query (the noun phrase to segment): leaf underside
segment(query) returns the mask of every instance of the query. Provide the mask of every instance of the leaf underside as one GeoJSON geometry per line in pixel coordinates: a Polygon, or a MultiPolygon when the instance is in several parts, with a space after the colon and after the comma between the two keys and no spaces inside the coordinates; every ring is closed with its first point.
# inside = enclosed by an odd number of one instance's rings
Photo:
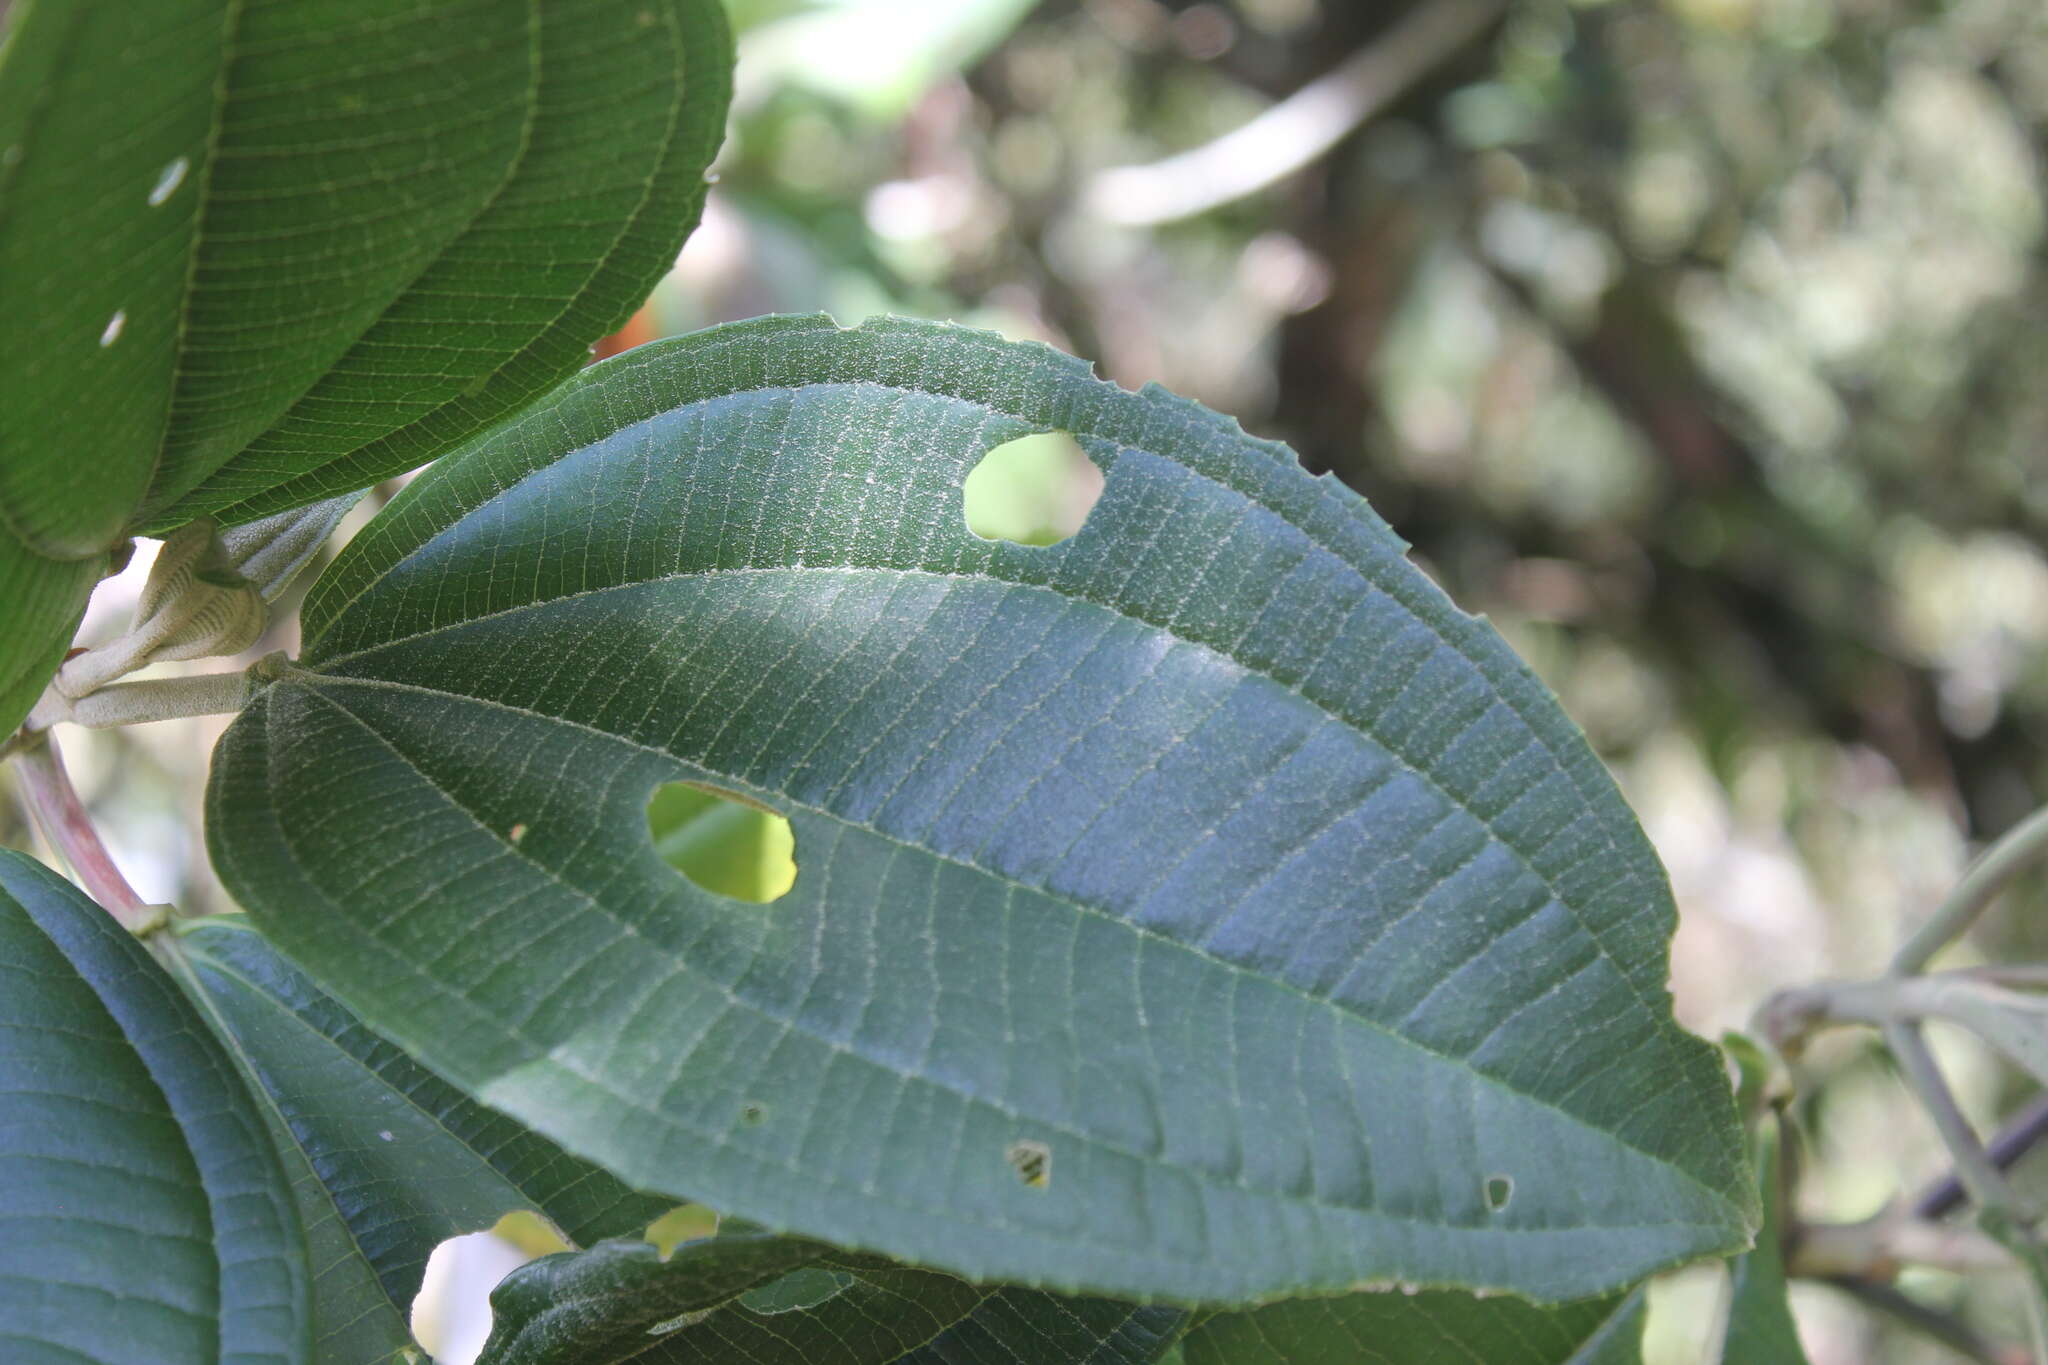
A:
{"type": "Polygon", "coordinates": [[[577,1244],[641,1231],[673,1202],[632,1193],[607,1174],[572,1158],[511,1120],[482,1109],[364,1027],[236,917],[214,917],[180,927],[175,946],[202,1009],[242,1066],[266,1114],[291,1178],[316,1270],[311,1292],[316,1360],[369,1364],[412,1344],[408,1318],[432,1250],[447,1238],[488,1228],[510,1210],[539,1212],[577,1244]]]}
{"type": "Polygon", "coordinates": [[[511,1274],[492,1296],[494,1331],[478,1365],[677,1365],[712,1360],[741,1365],[978,1365],[982,1362],[1058,1362],[1062,1365],[1153,1365],[1177,1338],[1189,1314],[1182,1309],[1060,1297],[1040,1291],[975,1285],[943,1273],[900,1266],[773,1234],[739,1232],[685,1244],[666,1263],[645,1243],[616,1242],[537,1261],[511,1274]]]}
{"type": "Polygon", "coordinates": [[[1652,851],[1585,741],[1489,626],[1454,609],[1359,498],[1191,402],[1102,384],[1070,357],[950,327],[886,320],[847,331],[818,318],[761,320],[641,349],[597,368],[416,481],[330,568],[306,605],[307,654],[254,700],[215,754],[209,840],[220,873],[265,931],[371,1023],[463,1087],[628,1180],[768,1225],[973,1276],[1083,1293],[1228,1303],[1395,1281],[1572,1299],[1745,1242],[1756,1200],[1716,1054],[1673,1024],[1663,983],[1674,907],[1652,851]],[[790,818],[797,883],[766,908],[702,892],[658,859],[643,814],[651,791],[678,779],[738,793],[790,818]],[[1075,537],[1047,549],[980,540],[964,526],[959,486],[986,449],[1039,430],[1069,431],[1107,476],[1102,501],[1075,537]]]}
{"type": "Polygon", "coordinates": [[[38,0],[19,15],[0,60],[0,277],[9,281],[9,319],[0,340],[0,556],[0,633],[19,640],[33,684],[0,676],[0,730],[19,721],[16,690],[40,688],[41,662],[68,640],[77,578],[126,533],[165,531],[207,514],[237,522],[354,489],[422,463],[553,386],[644,298],[696,220],[729,95],[731,44],[717,0],[297,0],[293,2],[38,0]]]}
{"type": "Polygon", "coordinates": [[[308,1269],[290,1188],[255,1107],[232,1065],[175,984],[137,941],[76,889],[25,855],[0,849],[0,1105],[0,1219],[8,1230],[0,1249],[0,1357],[25,1365],[127,1365],[146,1360],[159,1365],[291,1365],[307,1361],[308,1269]]]}
{"type": "Polygon", "coordinates": [[[1198,1321],[1181,1343],[1185,1365],[1300,1365],[1304,1362],[1342,1362],[1346,1365],[1407,1365],[1428,1361],[1482,1362],[1486,1365],[1641,1365],[1642,1292],[1545,1308],[1510,1299],[1475,1300],[1469,1295],[1440,1291],[1409,1295],[1387,1293],[1291,1300],[1248,1311],[1209,1316],[1198,1321]]]}

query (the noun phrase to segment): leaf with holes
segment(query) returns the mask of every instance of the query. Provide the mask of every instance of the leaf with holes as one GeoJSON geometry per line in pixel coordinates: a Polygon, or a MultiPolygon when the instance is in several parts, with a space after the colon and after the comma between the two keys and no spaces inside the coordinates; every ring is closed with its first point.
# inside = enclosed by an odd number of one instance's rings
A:
{"type": "Polygon", "coordinates": [[[1663,983],[1674,908],[1655,856],[1584,740],[1490,627],[1454,609],[1359,498],[1190,402],[1098,382],[1073,358],[953,327],[887,320],[847,331],[818,318],[761,320],[637,350],[597,368],[416,481],[328,570],[307,603],[305,657],[273,674],[217,750],[208,803],[215,865],[268,934],[373,1024],[460,1085],[631,1182],[816,1238],[984,1278],[1082,1293],[1228,1303],[1393,1280],[1569,1299],[1746,1242],[1756,1199],[1717,1054],[1673,1024],[1663,983]],[[643,807],[675,780],[736,793],[790,820],[796,884],[766,907],[706,893],[656,856],[643,807]],[[1069,431],[1107,476],[1100,503],[1075,536],[1045,549],[980,539],[963,522],[960,486],[982,452],[1032,430],[1069,431]]]}
{"type": "Polygon", "coordinates": [[[237,522],[349,490],[422,463],[541,393],[586,360],[586,346],[629,315],[668,266],[702,205],[704,171],[722,135],[732,56],[717,0],[462,0],[317,0],[256,6],[225,0],[38,0],[19,14],[0,60],[0,277],[11,281],[0,345],[0,637],[32,641],[0,682],[0,730],[12,728],[75,624],[77,603],[116,540],[135,529],[164,530],[207,514],[237,522]]]}
{"type": "Polygon", "coordinates": [[[510,1210],[541,1213],[575,1243],[641,1231],[673,1202],[637,1194],[505,1117],[483,1110],[366,1028],[235,917],[213,917],[182,926],[169,946],[198,1005],[248,1075],[287,1166],[318,1273],[311,1288],[318,1359],[376,1362],[412,1344],[408,1317],[432,1249],[449,1237],[488,1228],[510,1210]]]}
{"type": "Polygon", "coordinates": [[[681,782],[665,784],[647,804],[648,824],[657,854],[702,888],[730,897],[763,904],[777,900],[794,883],[793,838],[786,818],[700,786],[681,782]]]}
{"type": "Polygon", "coordinates": [[[1298,1365],[1302,1362],[1353,1362],[1357,1365],[1406,1365],[1422,1361],[1456,1360],[1498,1365],[1640,1365],[1645,1299],[1643,1291],[1545,1308],[1506,1298],[1479,1299],[1453,1292],[1354,1294],[1332,1298],[1290,1300],[1243,1312],[1216,1314],[1199,1319],[1181,1343],[1184,1365],[1298,1365]]]}
{"type": "Polygon", "coordinates": [[[494,1329],[478,1365],[675,1365],[712,1360],[740,1365],[948,1365],[970,1361],[1058,1361],[1065,1365],[1153,1365],[1185,1325],[1185,1309],[1060,1297],[1034,1290],[973,1285],[941,1272],[913,1269],[787,1237],[744,1230],[686,1243],[666,1262],[646,1243],[617,1242],[537,1261],[511,1274],[492,1295],[494,1329]]]}
{"type": "Polygon", "coordinates": [[[0,1223],[0,1333],[10,1361],[144,1361],[165,1365],[282,1365],[308,1361],[308,1266],[289,1184],[242,1079],[177,987],[139,942],[67,882],[21,853],[0,849],[0,1030],[9,1040],[0,1058],[0,1223]]]}

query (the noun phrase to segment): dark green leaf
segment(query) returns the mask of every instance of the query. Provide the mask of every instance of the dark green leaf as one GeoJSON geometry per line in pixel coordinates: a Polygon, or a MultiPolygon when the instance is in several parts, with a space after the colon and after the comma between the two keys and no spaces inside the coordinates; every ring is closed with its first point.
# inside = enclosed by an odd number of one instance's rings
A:
{"type": "Polygon", "coordinates": [[[703,173],[722,135],[731,48],[717,0],[458,0],[323,0],[247,5],[228,0],[38,0],[20,13],[0,61],[0,278],[10,283],[0,343],[0,582],[7,639],[27,641],[0,681],[0,728],[11,728],[76,617],[77,581],[127,529],[164,530],[207,514],[242,520],[349,490],[423,462],[537,395],[584,362],[587,345],[627,316],[669,264],[702,205],[703,173]]]}
{"type": "Polygon", "coordinates": [[[1759,1122],[1756,1139],[1757,1177],[1763,1198],[1765,1216],[1754,1250],[1733,1260],[1730,1312],[1721,1359],[1729,1365],[1807,1365],[1787,1299],[1787,1281],[1783,1256],[1783,1184],[1780,1173],[1782,1160],[1780,1122],[1774,1115],[1765,1115],[1759,1122]]]}
{"type": "Polygon", "coordinates": [[[312,1289],[319,1359],[369,1363],[410,1344],[409,1313],[431,1251],[445,1238],[489,1227],[509,1210],[540,1212],[577,1243],[641,1230],[669,1205],[628,1191],[608,1174],[568,1157],[545,1140],[469,1101],[364,1027],[238,920],[215,917],[183,927],[176,942],[201,1006],[255,1082],[288,1167],[319,1272],[312,1289]]]}
{"type": "Polygon", "coordinates": [[[1213,1315],[1198,1321],[1181,1343],[1186,1365],[1418,1365],[1422,1362],[1482,1362],[1486,1365],[1640,1365],[1644,1299],[1640,1292],[1546,1308],[1507,1298],[1480,1299],[1456,1292],[1354,1294],[1333,1298],[1287,1300],[1250,1311],[1213,1315]]]}
{"type": "Polygon", "coordinates": [[[307,1265],[291,1191],[249,1093],[187,999],[139,943],[71,885],[21,853],[0,849],[0,1185],[0,1357],[24,1365],[218,1365],[308,1361],[307,1265]]]}
{"type": "Polygon", "coordinates": [[[1664,985],[1673,907],[1655,856],[1584,740],[1491,629],[1451,607],[1359,498],[1207,411],[1155,389],[1129,394],[1052,351],[931,324],[773,319],[643,348],[595,370],[418,480],[326,573],[307,605],[308,653],[257,696],[217,752],[208,816],[215,864],[264,929],[375,1025],[467,1089],[629,1180],[815,1237],[987,1278],[1076,1292],[1230,1302],[1393,1279],[1569,1298],[1745,1243],[1756,1198],[1717,1054],[1671,1022],[1664,985]],[[655,855],[643,807],[659,784],[681,779],[737,792],[787,815],[796,833],[797,884],[766,908],[702,892],[655,855]],[[1108,476],[1101,503],[1077,535],[1049,549],[980,540],[963,525],[959,485],[985,449],[1037,428],[1069,430],[1108,476]]]}
{"type": "Polygon", "coordinates": [[[641,1356],[681,1316],[705,1311],[811,1263],[830,1249],[817,1244],[765,1233],[737,1233],[683,1243],[666,1262],[645,1240],[608,1241],[587,1251],[543,1257],[508,1276],[492,1294],[493,1332],[480,1360],[491,1365],[604,1365],[641,1356]]]}
{"type": "Polygon", "coordinates": [[[1068,1365],[1152,1365],[1168,1347],[1186,1318],[1184,1310],[1059,1297],[1038,1291],[975,1286],[941,1272],[916,1270],[786,1237],[743,1231],[684,1244],[667,1263],[645,1243],[618,1242],[538,1261],[511,1274],[493,1295],[494,1332],[479,1365],[602,1365],[629,1360],[648,1365],[717,1360],[738,1365],[970,1365],[1044,1361],[1068,1365]]]}

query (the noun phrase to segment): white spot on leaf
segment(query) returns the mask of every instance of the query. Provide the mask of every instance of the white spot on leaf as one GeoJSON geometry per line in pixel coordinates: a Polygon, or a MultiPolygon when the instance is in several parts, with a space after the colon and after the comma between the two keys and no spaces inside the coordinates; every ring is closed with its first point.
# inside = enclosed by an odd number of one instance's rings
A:
{"type": "Polygon", "coordinates": [[[190,169],[190,160],[182,156],[173,160],[164,167],[149,194],[147,203],[152,207],[159,206],[166,202],[182,183],[190,169]]]}
{"type": "Polygon", "coordinates": [[[99,338],[99,345],[103,348],[110,347],[121,335],[125,327],[126,315],[124,309],[115,312],[105,326],[99,338]]]}

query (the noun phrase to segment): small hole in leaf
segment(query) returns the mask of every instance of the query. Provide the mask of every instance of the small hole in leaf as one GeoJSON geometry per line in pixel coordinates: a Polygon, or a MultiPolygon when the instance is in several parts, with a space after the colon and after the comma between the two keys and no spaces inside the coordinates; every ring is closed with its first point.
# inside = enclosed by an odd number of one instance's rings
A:
{"type": "Polygon", "coordinates": [[[1061,432],[1029,435],[992,448],[967,476],[963,489],[968,529],[981,538],[1041,547],[1056,544],[1079,531],[1102,493],[1104,481],[1101,471],[1091,462],[1071,435],[1061,432]]]}
{"type": "Polygon", "coordinates": [[[670,1259],[681,1244],[717,1235],[720,1218],[715,1211],[701,1204],[689,1203],[672,1209],[649,1224],[643,1233],[643,1239],[655,1246],[663,1260],[670,1259]]]}
{"type": "Polygon", "coordinates": [[[741,1122],[751,1125],[757,1125],[765,1121],[768,1115],[767,1106],[757,1101],[749,1101],[742,1104],[740,1111],[741,1122]]]}
{"type": "Polygon", "coordinates": [[[1495,1175],[1487,1178],[1484,1185],[1485,1202],[1489,1211],[1497,1213],[1505,1209],[1513,1196],[1514,1183],[1511,1177],[1504,1175],[1495,1175]]]}
{"type": "Polygon", "coordinates": [[[1045,1189],[1050,1183],[1051,1149],[1044,1143],[1026,1139],[1011,1143],[1006,1150],[1006,1160],[1023,1184],[1034,1189],[1045,1189]]]}
{"type": "Polygon", "coordinates": [[[793,834],[787,819],[741,797],[692,782],[673,782],[656,789],[647,808],[649,829],[657,854],[701,889],[746,902],[764,904],[777,900],[792,888],[797,874],[793,834]]]}

